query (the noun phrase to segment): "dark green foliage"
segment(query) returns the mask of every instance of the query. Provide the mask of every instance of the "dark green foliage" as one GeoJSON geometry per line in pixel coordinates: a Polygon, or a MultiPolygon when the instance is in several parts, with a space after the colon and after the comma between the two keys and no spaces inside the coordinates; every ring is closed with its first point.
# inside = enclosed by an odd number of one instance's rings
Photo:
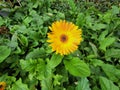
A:
{"type": "Polygon", "coordinates": [[[7,84],[6,90],[119,90],[120,86],[120,11],[119,0],[21,0],[21,2],[17,2],[20,0],[14,0],[12,7],[9,1],[5,3],[0,1],[0,41],[0,82],[4,80],[7,84]],[[47,42],[47,34],[49,31],[49,27],[53,22],[57,20],[62,20],[60,19],[69,21],[74,23],[81,28],[83,33],[82,38],[83,36],[83,41],[79,47],[78,50],[71,54],[66,56],[61,56],[52,52],[51,48],[47,42]],[[3,32],[1,27],[7,27],[7,32],[3,32]]]}

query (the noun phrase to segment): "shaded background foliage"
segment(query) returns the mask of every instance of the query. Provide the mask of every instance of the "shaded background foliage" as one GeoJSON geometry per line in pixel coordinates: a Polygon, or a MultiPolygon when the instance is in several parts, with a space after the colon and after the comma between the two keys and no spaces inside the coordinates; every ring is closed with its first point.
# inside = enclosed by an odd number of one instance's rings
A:
{"type": "MultiPolygon", "coordinates": [[[[38,89],[47,90],[119,90],[120,86],[120,57],[119,52],[120,54],[120,1],[118,0],[39,0],[41,1],[35,0],[13,1],[7,0],[9,1],[1,1],[0,4],[0,63],[0,81],[6,81],[7,85],[6,90],[34,90],[38,89]],[[47,38],[47,32],[49,32],[48,26],[53,22],[61,19],[66,20],[74,23],[80,27],[83,31],[83,37],[84,39],[80,46],[78,50],[66,58],[71,58],[72,61],[76,57],[85,62],[90,68],[91,74],[86,77],[84,72],[84,77],[78,77],[70,74],[65,68],[64,63],[73,63],[71,62],[61,61],[62,57],[54,55],[50,48],[46,42],[47,38]],[[58,61],[53,62],[57,59],[58,61]],[[47,62],[47,67],[46,65],[47,62]]],[[[70,67],[65,66],[68,68],[70,67]]]]}

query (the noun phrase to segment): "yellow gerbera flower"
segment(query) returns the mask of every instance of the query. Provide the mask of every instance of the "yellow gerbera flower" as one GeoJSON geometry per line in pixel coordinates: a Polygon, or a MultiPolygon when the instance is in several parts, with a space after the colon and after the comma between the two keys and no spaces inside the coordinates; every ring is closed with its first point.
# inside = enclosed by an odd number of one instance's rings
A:
{"type": "Polygon", "coordinates": [[[53,25],[48,28],[52,31],[49,33],[48,34],[48,39],[49,37],[48,43],[49,41],[51,48],[52,46],[52,51],[56,51],[56,53],[60,53],[62,55],[66,55],[74,51],[78,48],[78,46],[82,40],[82,35],[81,37],[82,31],[82,30],[77,28],[79,27],[75,25],[71,22],[67,22],[64,20],[59,20],[61,21],[57,21],[52,24],[53,25]]]}
{"type": "Polygon", "coordinates": [[[4,82],[0,82],[0,90],[4,90],[6,85],[6,83],[4,82]]]}

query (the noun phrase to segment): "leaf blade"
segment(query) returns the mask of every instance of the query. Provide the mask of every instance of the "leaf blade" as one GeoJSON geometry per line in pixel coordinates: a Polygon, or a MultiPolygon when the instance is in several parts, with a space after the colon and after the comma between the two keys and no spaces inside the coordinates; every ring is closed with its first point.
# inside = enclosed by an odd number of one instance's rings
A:
{"type": "Polygon", "coordinates": [[[101,88],[101,90],[119,90],[119,88],[115,85],[114,85],[112,81],[107,79],[107,78],[101,76],[99,79],[100,84],[101,88]]]}
{"type": "Polygon", "coordinates": [[[0,64],[2,62],[10,55],[11,49],[6,46],[0,46],[0,64]]]}
{"type": "Polygon", "coordinates": [[[77,57],[69,60],[64,60],[64,63],[65,67],[69,72],[70,73],[75,76],[84,77],[86,77],[90,75],[90,71],[88,65],[78,58],[77,57]]]}

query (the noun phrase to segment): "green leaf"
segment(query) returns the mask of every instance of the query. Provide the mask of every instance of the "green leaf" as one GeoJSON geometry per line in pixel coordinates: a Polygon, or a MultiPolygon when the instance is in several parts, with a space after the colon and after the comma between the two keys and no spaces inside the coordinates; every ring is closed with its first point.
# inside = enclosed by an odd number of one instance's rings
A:
{"type": "Polygon", "coordinates": [[[36,67],[37,61],[35,60],[29,59],[31,60],[20,60],[20,64],[23,70],[30,71],[34,71],[34,70],[36,67]]]}
{"type": "Polygon", "coordinates": [[[93,51],[96,57],[97,55],[98,57],[98,52],[97,54],[98,50],[96,46],[96,45],[91,42],[89,42],[90,46],[91,46],[93,51]]]}
{"type": "Polygon", "coordinates": [[[54,79],[53,84],[55,86],[62,84],[60,82],[60,80],[61,80],[63,76],[61,75],[57,75],[59,74],[53,76],[54,79]]]}
{"type": "Polygon", "coordinates": [[[87,27],[91,28],[94,21],[94,19],[89,15],[85,17],[86,23],[86,27],[87,27]]]}
{"type": "Polygon", "coordinates": [[[114,41],[115,43],[115,37],[108,37],[106,38],[98,43],[100,43],[99,49],[104,50],[102,51],[106,51],[106,48],[112,44],[114,41]]]}
{"type": "Polygon", "coordinates": [[[105,58],[112,58],[110,57],[116,58],[120,58],[120,49],[116,49],[112,48],[113,49],[108,49],[105,53],[105,58]]]}
{"type": "Polygon", "coordinates": [[[40,27],[44,22],[42,16],[43,18],[43,16],[36,14],[34,15],[33,16],[32,24],[34,24],[32,25],[37,24],[35,25],[40,27]]]}
{"type": "MultiPolygon", "coordinates": [[[[43,17],[43,21],[45,22],[49,21],[51,17],[47,14],[46,13],[43,17]]],[[[62,14],[61,12],[62,18],[64,16],[63,12],[62,14]]]]}
{"type": "Polygon", "coordinates": [[[11,49],[6,46],[0,46],[0,63],[4,61],[10,54],[11,53],[11,49]]]}
{"type": "Polygon", "coordinates": [[[30,31],[29,34],[30,38],[36,41],[39,41],[40,39],[41,38],[39,33],[35,31],[30,31]]]}
{"type": "Polygon", "coordinates": [[[65,17],[64,13],[58,12],[57,13],[57,17],[62,18],[60,19],[65,19],[65,17]]]}
{"type": "Polygon", "coordinates": [[[27,37],[26,37],[22,34],[20,34],[20,39],[19,40],[23,46],[27,47],[28,45],[28,41],[27,37]]]}
{"type": "Polygon", "coordinates": [[[16,79],[14,76],[10,76],[6,74],[2,74],[4,75],[0,76],[0,81],[7,81],[7,84],[13,84],[11,83],[16,81],[16,79]]]}
{"type": "Polygon", "coordinates": [[[29,26],[29,24],[32,20],[32,17],[26,17],[23,22],[25,22],[23,23],[27,26],[29,26]]]}
{"type": "Polygon", "coordinates": [[[38,48],[36,49],[35,49],[29,53],[28,54],[26,57],[26,59],[34,59],[39,58],[45,55],[45,51],[44,48],[38,48]]]}
{"type": "Polygon", "coordinates": [[[91,28],[94,30],[99,30],[107,28],[106,27],[106,25],[101,23],[97,24],[98,23],[94,24],[95,25],[91,28]]]}
{"type": "Polygon", "coordinates": [[[109,24],[112,18],[112,13],[110,12],[106,12],[102,17],[104,22],[105,22],[109,24]]]}
{"type": "Polygon", "coordinates": [[[119,14],[120,11],[118,7],[116,6],[112,6],[112,10],[111,10],[113,15],[119,14]]]}
{"type": "Polygon", "coordinates": [[[40,90],[53,90],[52,79],[53,78],[47,78],[41,81],[41,87],[42,89],[40,90]]]}
{"type": "Polygon", "coordinates": [[[67,0],[69,4],[72,11],[75,12],[77,8],[74,2],[74,0],[67,0]]]}
{"type": "Polygon", "coordinates": [[[76,57],[72,58],[74,59],[64,60],[65,69],[66,68],[72,75],[81,77],[85,77],[90,75],[90,70],[87,64],[83,62],[83,61],[76,57]]]}
{"type": "Polygon", "coordinates": [[[59,54],[53,54],[49,62],[48,61],[48,66],[52,68],[52,69],[59,65],[61,63],[63,56],[62,56],[59,54]]]}
{"type": "Polygon", "coordinates": [[[105,30],[104,32],[103,30],[98,39],[100,41],[104,40],[106,35],[108,34],[108,30],[105,30]]]}
{"type": "Polygon", "coordinates": [[[38,80],[42,80],[47,77],[50,77],[51,75],[51,69],[48,67],[47,66],[45,63],[46,62],[42,59],[37,59],[39,60],[33,59],[35,60],[31,59],[29,60],[20,60],[20,62],[21,68],[27,72],[29,72],[29,79],[32,80],[33,78],[34,77],[38,79],[38,80]]]}
{"type": "Polygon", "coordinates": [[[46,78],[51,78],[52,74],[52,72],[51,68],[48,68],[50,67],[46,65],[45,62],[41,62],[43,63],[37,65],[38,69],[37,70],[37,74],[36,75],[38,76],[36,76],[38,80],[44,80],[46,78]]]}
{"type": "Polygon", "coordinates": [[[108,64],[104,64],[101,66],[106,75],[110,78],[110,80],[117,82],[120,78],[120,70],[115,67],[115,66],[108,64]]]}
{"type": "Polygon", "coordinates": [[[17,33],[14,33],[12,37],[10,43],[9,41],[8,46],[14,49],[17,48],[18,44],[17,39],[18,38],[17,33]]]}
{"type": "Polygon", "coordinates": [[[4,21],[0,15],[0,26],[4,24],[4,21]]]}
{"type": "Polygon", "coordinates": [[[75,90],[91,90],[89,84],[89,82],[87,78],[81,78],[80,82],[79,80],[77,86],[75,90]]]}
{"type": "Polygon", "coordinates": [[[29,90],[28,86],[27,85],[27,84],[22,83],[21,77],[20,79],[15,82],[12,86],[12,90],[29,90]]]}
{"type": "Polygon", "coordinates": [[[76,24],[81,27],[84,25],[85,21],[86,20],[82,17],[86,16],[82,13],[79,13],[76,20],[76,24]]]}
{"type": "Polygon", "coordinates": [[[119,90],[119,88],[115,85],[114,84],[111,80],[109,80],[106,78],[101,76],[99,79],[100,84],[101,88],[101,90],[119,90]]]}
{"type": "Polygon", "coordinates": [[[17,54],[21,54],[22,52],[21,48],[20,48],[18,45],[16,49],[13,53],[17,54]]]}
{"type": "Polygon", "coordinates": [[[96,68],[96,66],[100,66],[103,65],[104,62],[102,60],[96,59],[90,59],[92,66],[93,64],[96,68]]]}

